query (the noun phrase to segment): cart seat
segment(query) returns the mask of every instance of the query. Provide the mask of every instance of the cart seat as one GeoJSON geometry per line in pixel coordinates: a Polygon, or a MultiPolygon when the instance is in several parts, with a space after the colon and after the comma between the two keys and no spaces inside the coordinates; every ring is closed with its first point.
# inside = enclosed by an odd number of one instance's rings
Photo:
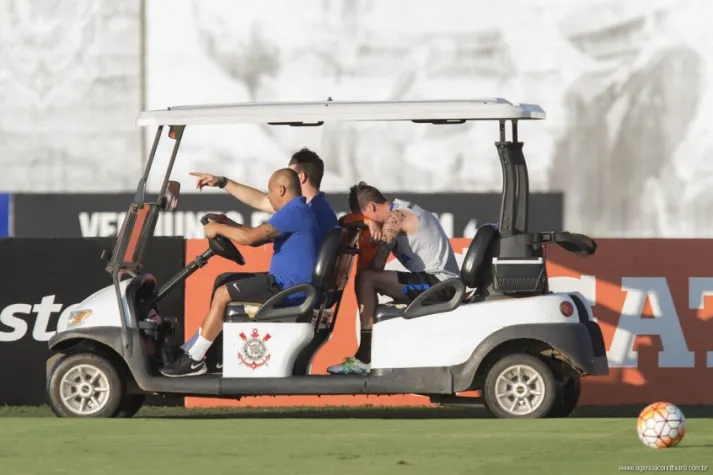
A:
{"type": "Polygon", "coordinates": [[[226,321],[233,316],[240,316],[245,317],[249,319],[253,319],[257,313],[260,308],[262,307],[263,303],[256,303],[234,301],[229,303],[226,313],[226,321]]]}
{"type": "Polygon", "coordinates": [[[307,284],[302,284],[284,289],[264,303],[233,301],[228,304],[224,320],[232,323],[254,321],[287,322],[311,322],[314,316],[314,309],[320,306],[324,301],[333,300],[332,292],[340,262],[339,258],[346,250],[348,243],[348,234],[346,230],[340,227],[333,227],[325,236],[315,263],[311,282],[307,284]],[[307,294],[300,304],[282,304],[285,298],[296,294],[307,294]]]}
{"type": "Polygon", "coordinates": [[[485,289],[491,285],[493,280],[492,259],[499,254],[500,235],[496,224],[485,224],[478,229],[472,241],[464,258],[461,269],[461,279],[468,288],[476,289],[480,291],[485,289]]]}
{"type": "Polygon", "coordinates": [[[392,302],[377,306],[375,314],[375,322],[401,317],[406,318],[414,318],[421,316],[452,311],[462,303],[468,302],[465,295],[466,287],[480,290],[486,288],[492,280],[492,267],[490,263],[497,250],[499,239],[499,235],[496,224],[486,224],[479,228],[468,249],[462,265],[460,279],[455,278],[442,281],[421,294],[411,304],[404,304],[392,302]],[[437,297],[443,290],[450,290],[453,297],[447,301],[437,297]]]}

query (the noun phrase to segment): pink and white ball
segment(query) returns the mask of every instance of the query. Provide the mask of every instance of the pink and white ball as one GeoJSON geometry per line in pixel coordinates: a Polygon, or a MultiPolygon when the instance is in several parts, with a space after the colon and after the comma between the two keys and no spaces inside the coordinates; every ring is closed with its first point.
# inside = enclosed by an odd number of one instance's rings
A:
{"type": "Polygon", "coordinates": [[[669,448],[677,446],[685,436],[685,418],[681,410],[673,404],[666,402],[656,402],[646,407],[640,414],[637,421],[637,429],[638,435],[643,444],[651,448],[669,448]]]}

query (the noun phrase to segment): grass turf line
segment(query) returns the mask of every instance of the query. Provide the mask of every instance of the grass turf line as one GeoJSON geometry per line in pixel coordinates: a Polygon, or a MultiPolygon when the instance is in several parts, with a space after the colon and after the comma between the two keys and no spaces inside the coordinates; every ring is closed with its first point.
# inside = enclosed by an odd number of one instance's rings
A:
{"type": "MultiPolygon", "coordinates": [[[[140,418],[262,418],[367,418],[429,419],[492,418],[482,406],[456,407],[396,407],[370,406],[350,407],[346,406],[326,407],[279,407],[195,408],[151,406],[144,406],[135,417],[140,418]]],[[[637,417],[644,406],[626,405],[628,406],[589,406],[577,407],[571,417],[578,418],[604,418],[637,417]]],[[[0,417],[55,417],[48,406],[0,406],[0,417]]],[[[680,408],[687,418],[713,418],[713,406],[697,405],[681,405],[680,408]]]]}
{"type": "Polygon", "coordinates": [[[246,408],[192,409],[145,407],[134,420],[62,419],[52,417],[48,408],[0,408],[0,435],[0,473],[18,475],[92,474],[113,475],[126,474],[235,474],[243,471],[258,472],[262,475],[318,474],[454,474],[492,473],[503,474],[597,474],[620,473],[619,465],[707,465],[713,468],[713,412],[710,408],[681,406],[687,417],[688,432],[680,447],[664,450],[647,449],[637,439],[634,418],[641,408],[615,408],[623,417],[603,417],[602,408],[578,408],[578,416],[565,419],[521,420],[478,419],[483,415],[481,408],[246,408]]]}

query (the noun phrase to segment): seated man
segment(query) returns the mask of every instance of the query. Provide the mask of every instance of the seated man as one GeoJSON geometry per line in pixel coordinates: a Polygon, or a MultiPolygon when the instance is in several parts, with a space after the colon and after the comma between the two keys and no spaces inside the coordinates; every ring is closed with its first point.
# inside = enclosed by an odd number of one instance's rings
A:
{"type": "MultiPolygon", "coordinates": [[[[351,210],[359,210],[368,220],[372,236],[381,235],[380,246],[369,268],[359,273],[355,281],[355,289],[360,311],[361,331],[359,348],[355,356],[347,358],[342,364],[330,367],[326,370],[332,374],[367,374],[371,358],[371,337],[374,315],[378,302],[377,293],[389,296],[397,302],[410,303],[418,295],[439,282],[459,275],[459,267],[448,237],[436,217],[417,205],[397,199],[390,203],[376,188],[362,182],[350,189],[349,201],[351,210]],[[384,267],[391,252],[409,272],[385,271],[384,267]]],[[[443,294],[442,299],[450,299],[451,295],[443,294]]]]}
{"type": "MultiPolygon", "coordinates": [[[[192,376],[207,373],[207,368],[204,359],[206,353],[222,329],[225,312],[230,301],[241,301],[263,303],[284,289],[303,283],[310,283],[320,244],[320,235],[314,214],[306,204],[306,199],[301,194],[298,174],[292,169],[281,169],[272,174],[269,183],[268,199],[276,212],[269,221],[255,228],[234,224],[209,223],[204,227],[207,238],[220,234],[238,244],[257,247],[270,242],[275,242],[269,273],[247,274],[241,273],[233,274],[232,278],[224,278],[222,283],[214,292],[209,312],[200,328],[195,342],[174,361],[161,369],[161,373],[170,377],[192,376]]],[[[294,303],[300,296],[287,297],[284,302],[294,303]]]]}
{"type": "MultiPolygon", "coordinates": [[[[321,182],[324,174],[324,162],[316,153],[306,148],[302,148],[291,156],[288,167],[298,173],[302,196],[306,199],[308,205],[314,214],[319,228],[320,244],[329,229],[338,225],[336,214],[326,198],[324,193],[320,191],[321,182]]],[[[200,172],[190,172],[192,176],[198,177],[197,188],[202,190],[205,186],[222,188],[238,200],[256,209],[269,213],[274,213],[275,209],[268,198],[267,194],[261,191],[226,178],[200,172]]],[[[222,357],[220,345],[209,352],[207,358],[209,366],[219,372],[222,368],[222,357]]],[[[229,280],[234,278],[235,273],[226,273],[218,276],[214,283],[213,291],[222,286],[229,280]]],[[[182,350],[188,350],[195,342],[198,336],[197,332],[182,346],[182,350]]],[[[223,224],[232,224],[231,220],[226,217],[216,219],[223,224]]]]}

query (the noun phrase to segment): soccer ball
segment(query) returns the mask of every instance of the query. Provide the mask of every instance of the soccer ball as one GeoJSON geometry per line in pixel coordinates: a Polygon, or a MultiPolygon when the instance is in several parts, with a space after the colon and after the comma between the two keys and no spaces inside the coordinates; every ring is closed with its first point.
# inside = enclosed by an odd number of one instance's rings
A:
{"type": "Polygon", "coordinates": [[[666,448],[678,446],[685,434],[685,417],[679,408],[674,405],[667,402],[656,402],[646,407],[640,414],[637,421],[637,431],[640,439],[644,445],[653,448],[666,448]]]}

